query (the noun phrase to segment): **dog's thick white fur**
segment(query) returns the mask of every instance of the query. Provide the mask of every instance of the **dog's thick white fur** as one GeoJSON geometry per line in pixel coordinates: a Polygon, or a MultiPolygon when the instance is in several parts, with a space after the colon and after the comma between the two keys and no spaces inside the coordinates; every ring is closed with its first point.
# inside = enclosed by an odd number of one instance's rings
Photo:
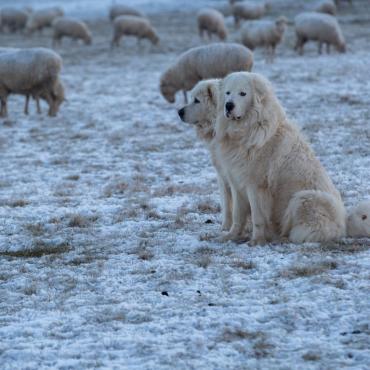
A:
{"type": "MultiPolygon", "coordinates": [[[[228,168],[232,185],[238,192],[249,199],[253,226],[252,244],[260,244],[283,237],[288,237],[293,243],[329,241],[344,236],[346,231],[344,206],[339,193],[307,142],[303,138],[295,125],[287,120],[283,109],[275,95],[269,82],[258,74],[246,72],[236,72],[225,77],[220,84],[219,101],[216,125],[216,138],[219,143],[224,165],[228,168]]],[[[238,208],[238,202],[232,202],[238,208]]]]}
{"type": "Polygon", "coordinates": [[[228,169],[225,165],[219,149],[219,144],[215,138],[215,127],[217,112],[217,106],[219,98],[219,88],[220,80],[216,79],[200,81],[191,92],[192,99],[190,103],[179,110],[180,117],[183,121],[194,125],[196,129],[198,137],[205,142],[210,152],[212,161],[217,173],[219,187],[221,199],[222,219],[222,230],[230,232],[221,238],[222,241],[243,239],[245,228],[247,224],[247,216],[250,212],[249,204],[247,198],[237,193],[235,188],[232,187],[229,177],[228,169]],[[238,205],[234,205],[237,201],[238,205]]]}

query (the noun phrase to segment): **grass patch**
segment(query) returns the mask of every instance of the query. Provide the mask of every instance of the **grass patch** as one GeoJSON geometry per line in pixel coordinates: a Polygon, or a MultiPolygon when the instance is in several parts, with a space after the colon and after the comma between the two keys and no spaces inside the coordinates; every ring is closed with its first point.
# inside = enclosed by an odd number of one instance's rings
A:
{"type": "Polygon", "coordinates": [[[38,258],[47,255],[66,253],[72,249],[71,245],[67,242],[63,242],[58,244],[52,244],[42,240],[35,241],[30,249],[23,250],[17,251],[10,251],[0,252],[0,255],[5,256],[11,257],[32,258],[38,258]]]}
{"type": "Polygon", "coordinates": [[[337,262],[333,261],[321,261],[323,262],[318,262],[310,264],[293,266],[287,270],[283,271],[281,274],[282,277],[292,278],[307,277],[318,275],[326,271],[332,270],[337,268],[338,266],[337,262]]]}

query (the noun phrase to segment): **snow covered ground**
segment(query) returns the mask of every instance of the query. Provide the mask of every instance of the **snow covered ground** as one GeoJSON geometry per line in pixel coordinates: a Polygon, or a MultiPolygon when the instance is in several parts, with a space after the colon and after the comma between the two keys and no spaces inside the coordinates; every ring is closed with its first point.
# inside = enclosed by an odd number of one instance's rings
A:
{"type": "MultiPolygon", "coordinates": [[[[345,239],[339,243],[250,247],[246,244],[220,244],[213,241],[220,233],[219,198],[215,174],[206,150],[191,128],[178,120],[176,109],[182,105],[181,95],[176,105],[170,105],[158,94],[159,75],[179,53],[199,43],[192,11],[168,13],[162,11],[151,16],[163,41],[161,47],[137,46],[135,41],[126,39],[120,50],[109,51],[110,25],[103,20],[92,23],[95,38],[92,47],[66,42],[59,50],[64,60],[63,78],[68,98],[57,118],[37,114],[33,105],[29,117],[22,115],[24,98],[12,96],[9,101],[9,118],[0,122],[0,368],[5,369],[83,369],[87,368],[148,369],[367,369],[370,362],[370,241],[345,239]]],[[[370,17],[366,1],[354,0],[354,8],[343,6],[340,15],[349,50],[347,54],[317,55],[315,45],[308,46],[305,57],[298,57],[292,50],[294,36],[291,26],[274,65],[265,64],[261,51],[256,52],[255,70],[270,78],[289,115],[299,124],[341,192],[348,207],[369,196],[370,172],[370,124],[369,37],[370,17]]],[[[1,46],[50,46],[50,33],[29,37],[0,33],[1,46]]],[[[286,7],[273,11],[293,17],[297,2],[286,0],[286,7]]],[[[236,40],[238,36],[231,26],[231,40],[236,40]]]]}

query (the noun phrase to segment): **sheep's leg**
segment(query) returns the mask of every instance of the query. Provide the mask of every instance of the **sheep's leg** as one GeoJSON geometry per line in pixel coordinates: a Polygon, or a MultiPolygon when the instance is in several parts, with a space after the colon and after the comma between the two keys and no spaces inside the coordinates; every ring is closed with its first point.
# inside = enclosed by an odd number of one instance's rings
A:
{"type": "Polygon", "coordinates": [[[26,97],[24,110],[24,114],[27,115],[28,115],[29,111],[29,94],[27,94],[26,97]]]}
{"type": "Polygon", "coordinates": [[[271,63],[273,63],[276,55],[276,45],[272,45],[271,48],[271,63]]]}
{"type": "Polygon", "coordinates": [[[7,115],[7,97],[2,97],[1,100],[1,107],[0,116],[2,117],[6,117],[7,115]]]}
{"type": "Polygon", "coordinates": [[[319,40],[318,47],[318,54],[320,54],[321,56],[322,52],[322,47],[323,43],[320,41],[319,40]]]}
{"type": "Polygon", "coordinates": [[[41,114],[40,100],[38,96],[34,97],[35,101],[36,99],[37,113],[40,114],[41,114]]]}
{"type": "Polygon", "coordinates": [[[184,90],[183,89],[184,100],[185,104],[188,104],[188,100],[186,91],[184,90]]]}
{"type": "Polygon", "coordinates": [[[328,43],[326,43],[326,50],[327,54],[330,54],[330,44],[328,43]]]}
{"type": "Polygon", "coordinates": [[[212,32],[208,31],[207,32],[208,40],[211,41],[212,41],[212,32]]]}

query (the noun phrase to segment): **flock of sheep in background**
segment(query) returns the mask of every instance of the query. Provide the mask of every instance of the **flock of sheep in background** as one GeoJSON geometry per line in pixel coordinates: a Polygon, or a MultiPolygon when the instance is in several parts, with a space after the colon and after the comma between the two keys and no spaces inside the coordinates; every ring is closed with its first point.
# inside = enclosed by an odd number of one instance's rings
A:
{"type": "MultiPolygon", "coordinates": [[[[182,90],[185,95],[200,80],[210,78],[221,78],[234,71],[250,71],[253,65],[253,55],[251,51],[257,47],[265,47],[267,51],[267,60],[273,62],[276,47],[282,40],[288,21],[285,17],[281,16],[274,21],[261,19],[270,8],[270,4],[230,0],[230,13],[234,19],[236,29],[240,27],[241,21],[247,21],[241,26],[240,35],[241,42],[244,46],[232,43],[217,43],[191,49],[180,56],[177,60],[161,77],[160,90],[167,101],[174,102],[176,92],[182,90]]],[[[40,110],[39,99],[45,100],[49,106],[49,115],[53,116],[57,114],[60,105],[64,99],[64,89],[59,76],[62,64],[60,56],[51,50],[43,48],[24,49],[22,50],[3,48],[0,51],[0,84],[1,116],[7,116],[7,97],[11,94],[20,94],[26,97],[25,113],[28,114],[28,103],[30,96],[36,100],[38,113],[40,110]],[[37,74],[32,73],[37,67],[41,72],[37,74]]],[[[0,15],[0,28],[2,32],[22,32],[28,36],[37,31],[41,33],[44,28],[51,27],[53,31],[52,41],[54,47],[60,44],[63,37],[81,40],[88,45],[92,43],[92,34],[85,22],[65,16],[63,10],[59,6],[34,11],[30,8],[21,9],[11,8],[2,9],[0,15]]],[[[346,47],[344,38],[336,18],[336,4],[331,0],[320,0],[311,11],[298,14],[295,19],[296,43],[295,49],[302,55],[305,42],[312,40],[318,42],[320,54],[324,43],[329,53],[330,45],[335,46],[338,51],[344,52],[346,47]]],[[[110,6],[109,17],[112,24],[113,32],[111,47],[117,47],[122,36],[135,36],[138,40],[147,39],[156,45],[159,41],[159,36],[147,17],[136,9],[124,5],[117,4],[110,6]]],[[[197,15],[198,32],[202,39],[206,34],[210,40],[215,35],[222,41],[226,41],[228,36],[224,15],[216,9],[206,8],[199,11],[197,15]]]]}

